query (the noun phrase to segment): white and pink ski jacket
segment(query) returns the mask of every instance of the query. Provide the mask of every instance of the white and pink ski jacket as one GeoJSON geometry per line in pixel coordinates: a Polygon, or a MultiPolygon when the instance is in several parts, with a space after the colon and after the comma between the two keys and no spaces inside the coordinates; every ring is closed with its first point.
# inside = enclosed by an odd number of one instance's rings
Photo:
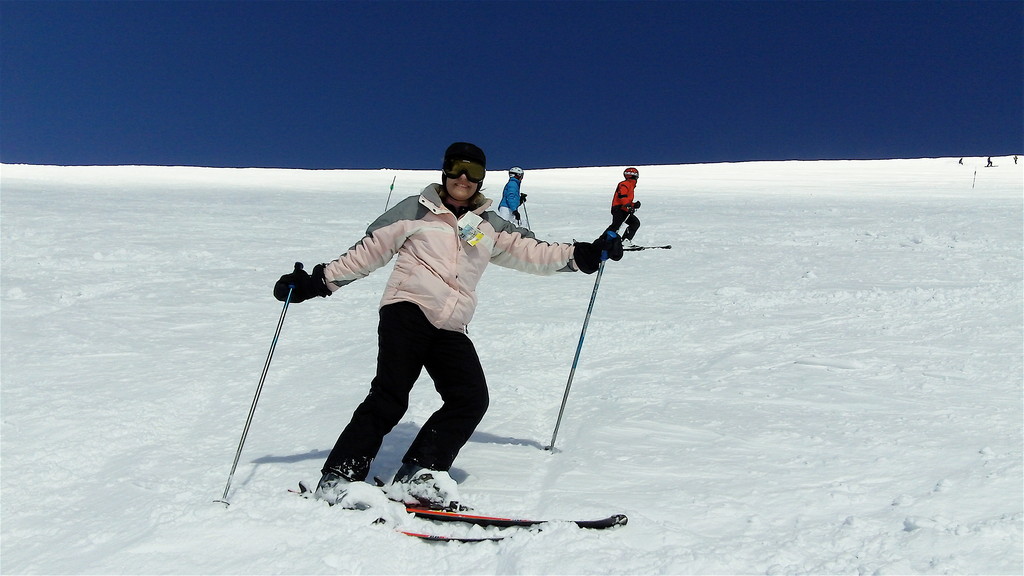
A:
{"type": "Polygon", "coordinates": [[[424,189],[419,196],[411,196],[389,209],[370,225],[362,239],[325,267],[326,283],[332,292],[367,275],[386,264],[397,254],[397,260],[382,297],[381,306],[404,301],[417,304],[432,324],[443,329],[465,332],[476,308],[476,287],[488,263],[540,275],[577,270],[572,260],[574,246],[569,243],[550,243],[537,240],[529,230],[518,228],[488,210],[492,202],[478,193],[474,198],[478,203],[471,211],[484,219],[478,226],[484,237],[473,246],[459,237],[456,217],[442,202],[439,195],[441,184],[432,184],[424,189]]]}

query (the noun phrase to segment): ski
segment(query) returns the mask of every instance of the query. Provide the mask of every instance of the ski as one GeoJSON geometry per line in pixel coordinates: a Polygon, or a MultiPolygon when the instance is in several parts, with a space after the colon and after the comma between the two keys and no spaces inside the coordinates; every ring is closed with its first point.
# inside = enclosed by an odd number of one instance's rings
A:
{"type": "Polygon", "coordinates": [[[557,522],[570,522],[581,528],[590,529],[605,529],[627,524],[629,518],[622,514],[616,514],[599,520],[537,520],[510,518],[482,515],[460,511],[441,510],[426,508],[407,506],[405,510],[419,518],[443,522],[460,522],[485,527],[530,527],[557,522]]]}
{"type": "Polygon", "coordinates": [[[631,246],[623,247],[623,251],[637,251],[655,249],[671,249],[672,247],[671,245],[649,246],[644,246],[635,245],[631,246]]]}
{"type": "MultiPolygon", "coordinates": [[[[549,520],[533,520],[498,517],[435,509],[411,507],[407,506],[406,511],[421,519],[442,522],[464,523],[486,528],[534,528],[539,531],[541,526],[557,522],[570,522],[581,528],[592,529],[603,529],[627,524],[628,516],[618,514],[597,520],[577,520],[571,521],[549,520]]],[[[472,543],[503,540],[515,533],[513,532],[506,535],[477,537],[467,536],[446,536],[408,531],[404,530],[397,530],[402,534],[429,541],[442,542],[455,542],[472,543]]]]}
{"type": "Polygon", "coordinates": [[[401,534],[417,538],[422,540],[434,542],[456,542],[467,543],[490,542],[505,540],[507,536],[479,537],[471,537],[451,536],[423,533],[401,530],[396,530],[401,534]]]}
{"type": "MultiPolygon", "coordinates": [[[[438,509],[409,505],[403,505],[406,512],[419,519],[443,523],[462,523],[487,528],[533,528],[548,524],[563,522],[571,523],[582,529],[605,529],[628,524],[628,516],[621,514],[615,514],[606,518],[591,520],[537,520],[491,516],[473,513],[472,509],[461,505],[451,508],[438,509]]],[[[424,540],[438,542],[459,542],[468,543],[505,540],[509,535],[476,537],[464,536],[450,536],[419,532],[395,528],[395,532],[424,540]]],[[[301,481],[298,490],[289,488],[289,492],[308,499],[313,499],[313,490],[301,481]]],[[[379,518],[373,524],[387,523],[383,518],[379,518]]]]}

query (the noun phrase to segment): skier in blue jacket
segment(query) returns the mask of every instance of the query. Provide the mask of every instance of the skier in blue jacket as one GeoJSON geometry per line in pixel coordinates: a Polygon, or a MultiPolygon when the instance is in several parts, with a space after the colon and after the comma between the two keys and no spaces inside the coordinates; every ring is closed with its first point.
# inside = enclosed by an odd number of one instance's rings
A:
{"type": "Polygon", "coordinates": [[[521,216],[518,210],[521,204],[525,202],[526,198],[525,194],[520,194],[520,186],[524,173],[523,169],[519,167],[512,167],[509,171],[509,180],[503,190],[502,199],[499,205],[498,214],[507,221],[515,223],[518,226],[522,226],[521,216]]]}

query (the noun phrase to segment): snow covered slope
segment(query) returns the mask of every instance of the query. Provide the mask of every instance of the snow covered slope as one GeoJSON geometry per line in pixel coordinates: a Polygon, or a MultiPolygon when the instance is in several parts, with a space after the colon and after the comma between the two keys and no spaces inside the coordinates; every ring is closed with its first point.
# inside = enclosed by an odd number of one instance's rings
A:
{"type": "MultiPolygon", "coordinates": [[[[370,524],[374,515],[334,509],[287,494],[299,479],[312,480],[374,374],[376,309],[389,267],[330,297],[290,306],[226,507],[212,502],[221,496],[282,306],[270,295],[273,282],[299,259],[309,266],[344,252],[383,209],[440,177],[425,171],[318,171],[168,167],[92,167],[0,166],[2,371],[0,567],[4,573],[411,574],[818,574],[825,573],[1020,574],[1022,570],[1022,330],[1022,167],[1006,157],[987,169],[982,158],[913,160],[784,162],[639,167],[640,243],[673,245],[673,249],[631,253],[606,268],[554,452],[543,450],[552,432],[595,277],[576,274],[536,277],[494,267],[485,275],[471,331],[491,386],[491,409],[452,470],[465,500],[483,512],[542,518],[586,518],[626,512],[629,526],[595,533],[559,525],[494,543],[431,545],[370,524]]],[[[591,240],[609,223],[608,206],[623,167],[527,170],[528,216],[539,237],[556,241],[591,240]]],[[[405,419],[390,435],[371,473],[390,478],[419,424],[439,405],[428,379],[422,379],[405,419]]],[[[488,194],[496,199],[506,178],[496,170],[486,180],[488,194]]],[[[433,531],[468,534],[474,530],[448,525],[433,531]]]]}

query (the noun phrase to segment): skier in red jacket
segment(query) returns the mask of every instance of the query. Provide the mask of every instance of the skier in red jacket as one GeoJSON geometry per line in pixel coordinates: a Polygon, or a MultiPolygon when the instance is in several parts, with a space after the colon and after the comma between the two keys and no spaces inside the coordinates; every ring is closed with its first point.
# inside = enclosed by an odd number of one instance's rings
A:
{"type": "Polygon", "coordinates": [[[616,232],[625,221],[627,229],[621,236],[624,243],[628,242],[632,244],[632,240],[640,226],[640,220],[635,216],[635,212],[640,206],[640,201],[634,201],[634,192],[638,177],[638,170],[632,166],[623,172],[624,180],[619,183],[614,194],[611,207],[612,223],[606,230],[616,232]]]}

